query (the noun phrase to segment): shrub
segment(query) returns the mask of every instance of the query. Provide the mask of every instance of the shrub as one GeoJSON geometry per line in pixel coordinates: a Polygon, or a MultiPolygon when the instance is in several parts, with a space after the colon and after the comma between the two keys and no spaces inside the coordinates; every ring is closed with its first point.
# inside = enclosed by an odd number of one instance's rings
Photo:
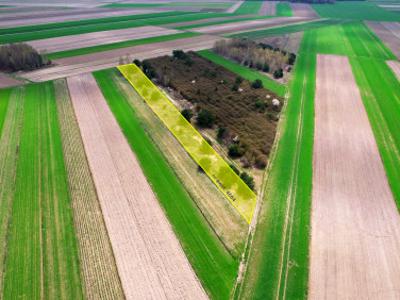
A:
{"type": "Polygon", "coordinates": [[[225,137],[227,133],[227,129],[224,127],[219,127],[217,131],[217,138],[218,140],[222,140],[224,137],[225,139],[225,137]]]}
{"type": "Polygon", "coordinates": [[[237,158],[243,156],[243,155],[245,151],[244,151],[243,147],[240,147],[240,145],[236,143],[232,143],[228,148],[228,155],[233,158],[237,158]]]}
{"type": "Polygon", "coordinates": [[[256,79],[256,80],[252,82],[251,87],[252,85],[252,88],[256,89],[264,87],[263,86],[263,84],[261,80],[260,79],[256,79]]]}
{"type": "Polygon", "coordinates": [[[282,78],[283,76],[283,70],[281,69],[276,70],[273,74],[273,77],[276,79],[282,78]]]}
{"type": "Polygon", "coordinates": [[[206,127],[210,128],[214,125],[215,119],[215,117],[210,111],[203,109],[198,113],[197,120],[197,124],[202,127],[206,127]]]}
{"type": "Polygon", "coordinates": [[[260,169],[264,169],[266,167],[267,163],[267,156],[262,154],[258,154],[255,159],[255,166],[260,169]]]}
{"type": "Polygon", "coordinates": [[[12,44],[6,45],[0,47],[0,70],[6,71],[10,71],[14,72],[23,70],[28,71],[40,68],[41,67],[50,64],[51,62],[37,52],[34,48],[27,44],[21,43],[16,44],[12,44]]]}
{"type": "Polygon", "coordinates": [[[240,175],[240,177],[247,185],[251,190],[254,190],[255,185],[254,178],[247,173],[246,172],[242,172],[240,175]]]}
{"type": "Polygon", "coordinates": [[[238,175],[240,175],[240,172],[234,164],[230,164],[231,169],[238,175]]]}
{"type": "Polygon", "coordinates": [[[190,122],[191,118],[193,117],[193,113],[191,109],[183,109],[181,112],[182,116],[188,121],[190,122]]]}
{"type": "Polygon", "coordinates": [[[157,74],[153,66],[147,61],[143,61],[142,66],[143,71],[146,75],[147,77],[152,78],[156,77],[157,75],[157,74]]]}
{"type": "Polygon", "coordinates": [[[257,111],[261,112],[265,112],[266,108],[267,108],[267,104],[266,102],[261,100],[257,100],[255,103],[255,107],[257,110],[257,111]]]}
{"type": "Polygon", "coordinates": [[[133,63],[139,67],[141,67],[142,64],[140,60],[139,59],[135,59],[134,58],[133,63]]]}
{"type": "Polygon", "coordinates": [[[270,72],[270,68],[268,64],[264,64],[262,71],[266,73],[270,72]]]}
{"type": "Polygon", "coordinates": [[[244,79],[242,78],[243,77],[237,76],[235,80],[235,84],[241,85],[240,84],[242,83],[244,79]]]}
{"type": "Polygon", "coordinates": [[[296,58],[296,54],[292,53],[290,53],[288,59],[288,64],[290,65],[294,65],[296,58]]]}

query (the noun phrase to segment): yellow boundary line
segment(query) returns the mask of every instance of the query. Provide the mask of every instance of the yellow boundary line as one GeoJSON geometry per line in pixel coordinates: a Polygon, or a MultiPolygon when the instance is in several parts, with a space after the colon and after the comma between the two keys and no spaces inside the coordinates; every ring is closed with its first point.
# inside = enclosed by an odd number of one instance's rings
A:
{"type": "Polygon", "coordinates": [[[135,64],[127,64],[129,65],[118,66],[118,69],[150,107],[153,111],[163,122],[166,126],[174,135],[193,159],[200,166],[236,209],[245,220],[250,224],[256,205],[256,195],[231,168],[226,162],[207,142],[201,135],[181,114],[175,106],[146,76],[135,64]]]}

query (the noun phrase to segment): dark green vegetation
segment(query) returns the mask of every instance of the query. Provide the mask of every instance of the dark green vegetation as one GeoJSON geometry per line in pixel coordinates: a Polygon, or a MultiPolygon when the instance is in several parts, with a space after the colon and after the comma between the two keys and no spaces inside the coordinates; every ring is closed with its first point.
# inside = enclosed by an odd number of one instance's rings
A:
{"type": "Polygon", "coordinates": [[[27,44],[19,43],[21,44],[12,44],[0,46],[0,70],[5,71],[9,71],[13,72],[20,71],[28,71],[32,70],[37,69],[46,65],[50,64],[47,58],[41,55],[33,48],[27,44]]]}
{"type": "MultiPolygon", "coordinates": [[[[236,74],[201,57],[190,51],[185,57],[179,59],[167,56],[147,60],[143,63],[150,66],[154,71],[159,82],[165,86],[171,87],[176,93],[175,97],[177,101],[184,99],[190,102],[194,107],[194,111],[200,112],[197,117],[203,120],[202,111],[209,111],[215,118],[215,126],[226,128],[225,138],[220,141],[222,145],[228,147],[236,143],[240,151],[241,162],[244,167],[255,166],[261,168],[265,165],[275,137],[277,119],[283,100],[265,89],[252,89],[250,81],[244,80],[238,84],[236,74]],[[279,98],[279,105],[275,108],[272,103],[274,98],[279,98]]],[[[211,127],[214,122],[208,122],[209,118],[204,118],[203,127],[211,127]]]]}
{"type": "Polygon", "coordinates": [[[198,51],[198,54],[207,59],[217,64],[222,66],[230,71],[239,75],[247,80],[252,81],[259,79],[263,82],[263,86],[269,90],[277,94],[278,96],[283,97],[286,90],[286,86],[275,81],[266,76],[260,74],[258,71],[251,69],[220,56],[211,51],[208,50],[198,51]]]}
{"type": "Polygon", "coordinates": [[[2,298],[7,299],[25,298],[30,299],[83,299],[83,293],[81,284],[77,245],[75,237],[68,186],[64,163],[53,84],[49,82],[12,89],[10,96],[7,115],[1,138],[2,153],[0,157],[2,186],[0,194],[1,238],[3,252],[1,261],[3,277],[2,286],[2,298]],[[3,235],[7,236],[6,243],[3,235]]]}
{"type": "Polygon", "coordinates": [[[196,273],[206,289],[214,299],[228,299],[236,277],[238,265],[238,261],[227,252],[210,227],[188,194],[160,151],[153,143],[150,136],[145,132],[134,110],[118,87],[113,79],[114,76],[120,76],[116,70],[107,70],[94,73],[96,79],[109,105],[132,149],[136,155],[144,172],[159,200],[196,273]]]}
{"type": "Polygon", "coordinates": [[[225,13],[198,13],[176,12],[168,12],[163,13],[140,15],[116,17],[101,19],[95,19],[48,24],[29,26],[19,27],[7,29],[0,29],[0,43],[11,43],[48,38],[78,34],[109,30],[129,28],[150,25],[159,25],[172,23],[208,19],[227,16],[225,13]]]}
{"type": "Polygon", "coordinates": [[[245,1],[235,12],[237,14],[257,14],[261,7],[262,3],[262,2],[245,1]]]}
{"type": "Polygon", "coordinates": [[[276,15],[279,16],[292,16],[293,14],[292,10],[289,4],[285,2],[280,2],[276,4],[276,15]]]}
{"type": "Polygon", "coordinates": [[[356,1],[354,2],[337,2],[331,5],[326,5],[314,4],[313,7],[316,12],[323,18],[333,18],[343,19],[362,20],[388,21],[400,21],[400,15],[382,8],[373,3],[367,1],[363,2],[356,1]]]}
{"type": "Polygon", "coordinates": [[[265,190],[265,198],[251,248],[246,276],[236,296],[260,299],[282,298],[293,299],[307,299],[308,253],[312,172],[313,122],[313,104],[315,84],[316,53],[344,55],[349,57],[356,80],[375,135],[391,188],[400,208],[400,135],[400,125],[398,121],[400,117],[400,84],[384,61],[394,58],[393,54],[361,23],[353,22],[306,31],[303,38],[294,72],[294,76],[290,86],[290,98],[285,109],[285,117],[280,125],[281,137],[277,146],[265,190]]]}
{"type": "Polygon", "coordinates": [[[89,54],[121,48],[129,47],[154,43],[167,41],[186,38],[193,37],[200,34],[193,32],[184,32],[170,35],[159,36],[141,39],[133,40],[110,44],[94,46],[92,47],[82,48],[58,52],[47,55],[50,59],[58,59],[62,58],[75,56],[89,54]]]}

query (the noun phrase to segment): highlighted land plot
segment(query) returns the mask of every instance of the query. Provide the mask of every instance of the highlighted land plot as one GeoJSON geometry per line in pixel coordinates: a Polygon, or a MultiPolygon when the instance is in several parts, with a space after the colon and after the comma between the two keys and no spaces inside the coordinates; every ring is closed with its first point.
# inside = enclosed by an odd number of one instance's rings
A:
{"type": "Polygon", "coordinates": [[[251,221],[254,211],[256,203],[256,195],[240,178],[225,161],[207,142],[195,128],[183,117],[179,111],[173,104],[146,76],[136,65],[132,64],[119,66],[118,69],[147,103],[154,112],[174,135],[190,155],[206,173],[248,223],[251,221]]]}

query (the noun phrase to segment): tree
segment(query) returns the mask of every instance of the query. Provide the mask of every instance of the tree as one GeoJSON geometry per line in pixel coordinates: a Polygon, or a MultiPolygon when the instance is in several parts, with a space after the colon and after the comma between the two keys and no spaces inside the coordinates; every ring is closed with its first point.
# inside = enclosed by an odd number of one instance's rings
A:
{"type": "Polygon", "coordinates": [[[173,50],[173,57],[179,59],[187,59],[187,54],[182,50],[173,50]]]}
{"type": "Polygon", "coordinates": [[[233,158],[238,158],[244,155],[244,151],[243,147],[240,147],[240,145],[236,143],[232,143],[228,148],[228,155],[233,158]]]}
{"type": "Polygon", "coordinates": [[[283,76],[283,70],[281,69],[276,70],[273,74],[274,78],[277,79],[282,78],[283,76]]]}
{"type": "Polygon", "coordinates": [[[240,177],[246,184],[251,190],[254,190],[255,185],[254,178],[247,173],[246,172],[242,172],[240,175],[240,177]]]}
{"type": "Polygon", "coordinates": [[[189,123],[192,117],[193,117],[193,113],[191,109],[183,109],[181,112],[182,115],[189,123]]]}
{"type": "Polygon", "coordinates": [[[251,88],[258,89],[263,87],[263,84],[261,80],[260,79],[256,79],[256,80],[252,82],[251,86],[253,87],[251,88]]]}
{"type": "Polygon", "coordinates": [[[33,70],[52,63],[44,56],[39,54],[34,48],[27,44],[21,43],[16,44],[12,44],[6,45],[0,47],[0,70],[9,71],[13,72],[23,70],[33,70]]]}
{"type": "Polygon", "coordinates": [[[227,133],[227,129],[224,127],[219,127],[217,131],[217,138],[218,140],[222,140],[226,135],[227,133]]]}
{"type": "Polygon", "coordinates": [[[141,67],[142,64],[140,60],[136,59],[135,60],[134,58],[133,63],[139,67],[141,67]]]}
{"type": "Polygon", "coordinates": [[[215,119],[215,117],[210,111],[203,109],[198,113],[197,120],[197,124],[201,127],[205,127],[210,128],[214,125],[215,119]]]}

